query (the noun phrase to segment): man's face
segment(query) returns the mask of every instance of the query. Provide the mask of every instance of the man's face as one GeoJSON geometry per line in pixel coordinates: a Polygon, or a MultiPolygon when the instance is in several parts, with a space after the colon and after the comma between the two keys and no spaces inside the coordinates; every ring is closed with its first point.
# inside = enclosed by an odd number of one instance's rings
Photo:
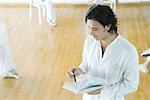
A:
{"type": "Polygon", "coordinates": [[[94,20],[87,20],[88,32],[89,34],[93,36],[96,40],[101,40],[105,38],[106,38],[106,37],[108,34],[107,30],[105,30],[105,29],[98,21],[94,20]]]}

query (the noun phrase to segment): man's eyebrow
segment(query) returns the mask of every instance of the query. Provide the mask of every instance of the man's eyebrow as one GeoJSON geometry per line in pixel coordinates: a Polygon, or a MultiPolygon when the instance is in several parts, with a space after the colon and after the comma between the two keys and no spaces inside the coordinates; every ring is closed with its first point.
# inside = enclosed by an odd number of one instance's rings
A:
{"type": "Polygon", "coordinates": [[[93,29],[99,29],[96,27],[92,27],[88,26],[93,29]]]}

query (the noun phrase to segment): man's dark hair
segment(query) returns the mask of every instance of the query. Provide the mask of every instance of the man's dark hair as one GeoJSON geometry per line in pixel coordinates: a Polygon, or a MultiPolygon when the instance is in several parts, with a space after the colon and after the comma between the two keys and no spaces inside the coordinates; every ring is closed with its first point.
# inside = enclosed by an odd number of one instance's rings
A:
{"type": "Polygon", "coordinates": [[[107,6],[101,5],[95,5],[91,7],[88,11],[85,18],[85,22],[87,23],[87,20],[95,20],[99,22],[103,27],[111,25],[109,30],[108,31],[108,32],[113,33],[117,33],[117,27],[118,29],[117,24],[117,20],[116,16],[111,8],[107,6]]]}

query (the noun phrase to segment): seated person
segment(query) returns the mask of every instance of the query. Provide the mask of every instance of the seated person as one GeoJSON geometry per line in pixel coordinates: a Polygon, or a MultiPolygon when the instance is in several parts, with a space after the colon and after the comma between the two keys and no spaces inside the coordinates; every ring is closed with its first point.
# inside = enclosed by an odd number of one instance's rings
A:
{"type": "Polygon", "coordinates": [[[15,67],[16,69],[15,65],[14,65],[9,52],[7,48],[5,46],[1,45],[0,46],[0,67],[1,71],[0,76],[2,78],[10,78],[8,77],[13,78],[19,79],[17,78],[19,78],[19,74],[15,71],[15,67]]]}
{"type": "Polygon", "coordinates": [[[0,77],[2,78],[11,77],[9,78],[14,78],[18,79],[20,77],[18,73],[17,73],[15,69],[16,67],[13,62],[11,57],[8,44],[7,31],[6,25],[4,21],[0,20],[0,77]]]}

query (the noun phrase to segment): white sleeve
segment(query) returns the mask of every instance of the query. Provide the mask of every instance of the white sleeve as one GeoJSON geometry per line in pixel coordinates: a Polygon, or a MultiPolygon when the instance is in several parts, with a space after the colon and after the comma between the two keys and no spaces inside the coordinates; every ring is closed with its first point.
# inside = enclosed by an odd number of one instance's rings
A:
{"type": "Polygon", "coordinates": [[[85,41],[83,50],[82,55],[82,61],[80,65],[79,64],[79,68],[84,72],[87,72],[87,65],[88,67],[87,61],[88,57],[87,59],[88,55],[87,57],[88,52],[87,54],[88,50],[88,36],[85,41]]]}
{"type": "Polygon", "coordinates": [[[114,96],[115,95],[126,95],[128,94],[136,91],[138,87],[139,82],[139,78],[138,63],[138,55],[136,50],[134,48],[129,55],[129,52],[126,59],[126,60],[124,64],[125,68],[124,74],[122,76],[122,80],[121,80],[115,84],[109,86],[102,89],[100,95],[105,98],[106,97],[110,97],[110,98],[114,96]]]}

